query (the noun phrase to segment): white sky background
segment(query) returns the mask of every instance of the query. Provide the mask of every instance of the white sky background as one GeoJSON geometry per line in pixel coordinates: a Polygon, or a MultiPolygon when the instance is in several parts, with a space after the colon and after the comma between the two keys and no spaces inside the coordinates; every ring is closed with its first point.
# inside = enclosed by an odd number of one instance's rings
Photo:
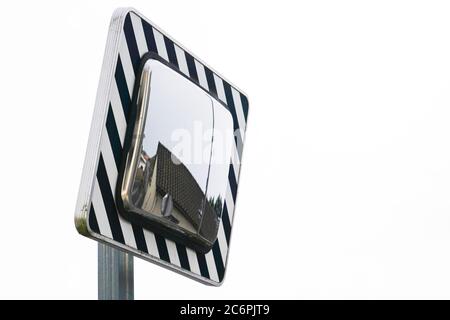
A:
{"type": "Polygon", "coordinates": [[[15,1],[2,4],[0,68],[1,106],[0,123],[3,150],[0,167],[2,210],[0,229],[0,298],[97,298],[97,252],[95,243],[77,234],[72,221],[101,66],[110,16],[116,6],[132,5],[248,94],[250,99],[250,113],[239,193],[226,280],[221,288],[208,287],[141,260],[135,260],[135,295],[137,299],[168,298],[450,298],[450,18],[450,3],[443,1],[378,1],[374,2],[346,1],[229,1],[218,3],[207,1],[15,1]]]}

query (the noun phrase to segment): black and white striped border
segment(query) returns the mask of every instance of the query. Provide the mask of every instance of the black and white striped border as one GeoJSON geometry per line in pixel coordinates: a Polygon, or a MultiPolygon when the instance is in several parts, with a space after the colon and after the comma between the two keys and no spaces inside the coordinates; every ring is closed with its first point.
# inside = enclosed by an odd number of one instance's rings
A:
{"type": "Polygon", "coordinates": [[[112,83],[109,89],[109,103],[106,118],[106,123],[102,131],[100,145],[100,153],[92,193],[88,216],[88,223],[90,232],[112,240],[137,251],[151,260],[160,259],[178,270],[193,273],[195,278],[201,277],[215,283],[221,283],[224,276],[233,218],[244,138],[248,112],[248,101],[245,95],[239,91],[163,33],[133,11],[129,11],[124,19],[123,32],[119,32],[119,50],[112,83]],[[233,117],[234,128],[237,133],[230,162],[229,179],[222,219],[219,229],[218,238],[210,252],[202,254],[129,222],[119,215],[115,205],[115,189],[122,156],[122,148],[128,122],[135,77],[142,56],[148,52],[154,52],[167,61],[226,105],[233,117]]]}

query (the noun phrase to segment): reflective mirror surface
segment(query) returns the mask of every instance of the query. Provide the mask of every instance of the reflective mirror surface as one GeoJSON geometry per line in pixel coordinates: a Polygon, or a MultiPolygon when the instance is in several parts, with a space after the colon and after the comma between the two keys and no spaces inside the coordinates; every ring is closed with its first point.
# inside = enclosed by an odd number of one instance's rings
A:
{"type": "Polygon", "coordinates": [[[136,106],[137,112],[132,141],[127,155],[122,184],[120,192],[126,217],[136,218],[150,228],[155,228],[169,238],[173,238],[201,251],[208,251],[216,239],[223,208],[225,194],[228,182],[228,174],[233,138],[233,122],[229,111],[219,102],[198,86],[160,61],[149,59],[144,66],[141,76],[136,106]]]}

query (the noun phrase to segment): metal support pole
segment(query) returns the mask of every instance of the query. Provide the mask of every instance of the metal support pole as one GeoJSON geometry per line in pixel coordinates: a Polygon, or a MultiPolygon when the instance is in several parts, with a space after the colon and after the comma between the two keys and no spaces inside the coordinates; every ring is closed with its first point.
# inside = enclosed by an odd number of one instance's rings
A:
{"type": "Polygon", "coordinates": [[[133,256],[104,244],[100,243],[98,245],[98,300],[134,300],[134,281],[133,260],[133,256]]]}

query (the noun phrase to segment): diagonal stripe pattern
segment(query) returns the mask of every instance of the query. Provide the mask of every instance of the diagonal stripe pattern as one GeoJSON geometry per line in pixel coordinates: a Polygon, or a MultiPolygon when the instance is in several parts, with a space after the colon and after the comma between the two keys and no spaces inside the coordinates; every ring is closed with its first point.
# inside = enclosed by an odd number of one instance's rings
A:
{"type": "Polygon", "coordinates": [[[160,31],[131,11],[125,18],[114,74],[114,80],[110,89],[106,122],[102,132],[100,151],[88,220],[91,231],[118,242],[153,258],[160,259],[178,268],[183,269],[215,282],[221,282],[224,276],[228,251],[238,184],[240,160],[242,153],[242,147],[248,112],[248,101],[244,95],[160,31]],[[122,160],[122,150],[126,128],[129,123],[132,92],[141,57],[148,52],[153,52],[157,54],[205,89],[213,96],[224,103],[232,114],[234,129],[239,133],[236,135],[232,159],[230,159],[229,180],[218,238],[211,251],[205,254],[198,253],[180,243],[176,243],[126,220],[119,215],[115,204],[114,193],[119,167],[122,160]]]}

